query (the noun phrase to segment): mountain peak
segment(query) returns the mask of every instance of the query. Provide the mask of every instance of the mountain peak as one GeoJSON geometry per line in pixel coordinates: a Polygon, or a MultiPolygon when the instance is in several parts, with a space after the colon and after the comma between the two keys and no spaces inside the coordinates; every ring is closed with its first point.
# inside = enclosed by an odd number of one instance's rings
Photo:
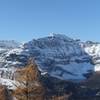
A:
{"type": "Polygon", "coordinates": [[[51,33],[50,32],[50,37],[55,38],[66,40],[71,41],[74,40],[70,38],[64,34],[51,33]]]}

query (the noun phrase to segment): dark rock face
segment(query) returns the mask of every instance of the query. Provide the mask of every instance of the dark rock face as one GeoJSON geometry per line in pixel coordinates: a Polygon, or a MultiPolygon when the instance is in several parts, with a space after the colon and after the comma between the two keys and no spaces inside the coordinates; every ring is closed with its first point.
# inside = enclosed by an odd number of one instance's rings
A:
{"type": "MultiPolygon", "coordinates": [[[[46,93],[45,95],[49,98],[53,96],[59,96],[57,97],[62,96],[65,98],[64,95],[65,94],[69,95],[68,99],[61,99],[64,100],[99,100],[100,98],[100,88],[91,88],[86,85],[87,84],[80,83],[82,84],[78,83],[74,83],[70,81],[64,81],[57,79],[53,77],[51,77],[47,75],[48,76],[42,76],[42,79],[41,77],[43,84],[44,82],[44,86],[46,89],[46,93]]],[[[96,87],[95,85],[97,84],[95,84],[94,87],[96,87]]],[[[55,98],[54,100],[56,100],[55,98]]]]}
{"type": "Polygon", "coordinates": [[[13,99],[10,93],[6,87],[1,85],[0,86],[0,100],[13,100],[13,99]]]}

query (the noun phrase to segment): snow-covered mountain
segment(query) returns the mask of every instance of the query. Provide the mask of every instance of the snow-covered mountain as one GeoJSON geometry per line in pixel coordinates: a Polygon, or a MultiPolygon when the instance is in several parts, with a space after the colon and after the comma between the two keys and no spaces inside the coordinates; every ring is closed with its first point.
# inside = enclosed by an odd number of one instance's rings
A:
{"type": "Polygon", "coordinates": [[[81,41],[77,39],[75,40],[68,37],[64,35],[58,34],[53,34],[52,36],[44,37],[45,38],[34,39],[22,45],[13,41],[1,41],[0,44],[0,75],[5,78],[12,79],[14,72],[16,69],[16,68],[24,66],[27,62],[27,60],[31,57],[33,57],[38,65],[39,70],[40,70],[42,75],[46,74],[47,72],[50,76],[55,77],[64,80],[83,80],[89,77],[90,73],[97,71],[100,71],[100,44],[98,43],[93,42],[89,41],[85,42],[81,42],[81,41]]]}
{"type": "Polygon", "coordinates": [[[52,76],[60,78],[65,80],[70,79],[77,79],[75,80],[81,79],[85,79],[85,76],[82,74],[86,74],[94,68],[92,64],[91,63],[91,58],[80,45],[77,41],[70,38],[66,36],[62,35],[54,34],[54,36],[50,36],[48,37],[42,38],[35,40],[33,40],[25,44],[24,45],[24,49],[28,51],[30,54],[30,56],[34,56],[34,57],[36,60],[38,65],[42,72],[47,72],[52,76]]]}

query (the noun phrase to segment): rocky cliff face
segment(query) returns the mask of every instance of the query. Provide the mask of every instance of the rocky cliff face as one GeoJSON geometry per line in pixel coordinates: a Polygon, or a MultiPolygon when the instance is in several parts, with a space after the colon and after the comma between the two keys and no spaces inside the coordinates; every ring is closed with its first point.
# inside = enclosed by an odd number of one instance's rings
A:
{"type": "Polygon", "coordinates": [[[42,73],[46,72],[48,73],[52,76],[57,77],[64,80],[70,79],[75,80],[85,79],[84,75],[82,74],[85,74],[94,69],[93,65],[91,63],[91,56],[86,52],[85,51],[78,42],[74,40],[69,38],[66,36],[55,34],[54,36],[43,38],[31,41],[25,44],[24,45],[24,49],[31,55],[29,56],[33,56],[37,62],[42,73]]]}
{"type": "Polygon", "coordinates": [[[89,74],[96,71],[100,71],[100,45],[99,43],[95,43],[90,41],[86,42],[80,42],[82,41],[72,39],[64,35],[56,34],[53,35],[48,37],[46,37],[37,39],[33,39],[33,40],[21,45],[14,43],[13,42],[13,46],[10,42],[10,47],[6,47],[6,48],[2,46],[0,48],[0,76],[3,77],[4,77],[4,73],[6,77],[9,72],[11,72],[10,77],[11,78],[13,79],[13,74],[17,67],[21,67],[25,65],[30,57],[33,57],[35,60],[38,66],[38,68],[41,72],[41,75],[45,75],[47,72],[50,76],[58,78],[62,80],[69,80],[78,81],[83,80],[90,76],[92,74],[89,74]],[[15,44],[15,48],[14,46],[15,44]]]}

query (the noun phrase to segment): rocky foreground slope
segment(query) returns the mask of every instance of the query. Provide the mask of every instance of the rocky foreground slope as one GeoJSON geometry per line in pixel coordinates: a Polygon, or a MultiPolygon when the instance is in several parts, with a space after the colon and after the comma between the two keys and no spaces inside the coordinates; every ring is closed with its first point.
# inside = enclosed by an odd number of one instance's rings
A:
{"type": "Polygon", "coordinates": [[[14,73],[16,69],[25,65],[30,57],[33,57],[35,60],[38,66],[38,68],[41,72],[41,75],[45,75],[47,72],[50,76],[63,80],[71,80],[75,82],[78,82],[87,78],[91,76],[93,72],[100,71],[100,43],[88,41],[87,42],[83,42],[78,39],[72,39],[64,35],[58,34],[53,34],[52,36],[44,37],[45,38],[34,39],[24,44],[20,44],[15,42],[16,41],[1,41],[0,44],[0,82],[3,84],[11,85],[12,80],[14,80],[14,73]]]}

